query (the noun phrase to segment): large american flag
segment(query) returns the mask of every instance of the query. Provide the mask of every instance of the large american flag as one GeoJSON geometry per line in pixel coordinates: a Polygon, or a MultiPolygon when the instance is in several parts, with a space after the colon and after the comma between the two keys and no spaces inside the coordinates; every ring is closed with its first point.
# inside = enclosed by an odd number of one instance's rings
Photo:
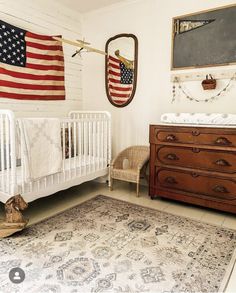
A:
{"type": "Polygon", "coordinates": [[[51,36],[40,35],[29,32],[11,25],[0,20],[0,98],[22,99],[29,100],[65,100],[64,74],[64,61],[62,45],[51,36]]]}
{"type": "Polygon", "coordinates": [[[125,64],[118,59],[114,57],[109,55],[108,58],[108,88],[109,94],[115,104],[120,105],[124,104],[128,101],[131,96],[133,89],[133,69],[130,69],[125,66],[125,64]]]}

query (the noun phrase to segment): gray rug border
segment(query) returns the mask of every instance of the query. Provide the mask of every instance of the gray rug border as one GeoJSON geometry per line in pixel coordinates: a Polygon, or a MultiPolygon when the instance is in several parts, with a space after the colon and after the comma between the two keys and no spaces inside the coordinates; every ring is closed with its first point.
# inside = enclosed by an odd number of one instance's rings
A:
{"type": "MultiPolygon", "coordinates": [[[[51,218],[53,218],[80,205],[84,204],[83,203],[91,201],[99,197],[102,197],[110,199],[117,201],[123,202],[140,207],[167,214],[172,216],[176,216],[184,218],[191,221],[200,223],[214,227],[226,229],[230,231],[236,232],[236,229],[229,228],[220,226],[205,222],[201,220],[197,220],[190,217],[182,216],[172,213],[153,208],[130,202],[122,199],[118,199],[111,196],[106,195],[98,194],[77,204],[74,206],[70,207],[51,216],[49,216],[35,223],[25,226],[27,227],[23,230],[14,234],[15,236],[19,235],[26,229],[30,227],[41,223],[51,218]]],[[[230,261],[221,285],[217,293],[225,292],[227,288],[229,281],[236,263],[236,247],[230,261]]],[[[210,293],[215,293],[213,292],[207,292],[210,293]]]]}
{"type": "Polygon", "coordinates": [[[193,218],[176,214],[172,213],[166,211],[150,207],[144,206],[140,204],[130,202],[122,199],[118,199],[108,195],[104,195],[101,194],[97,195],[96,195],[79,203],[74,206],[70,207],[56,213],[51,216],[46,217],[37,222],[33,223],[30,224],[25,227],[25,229],[34,225],[36,225],[42,222],[59,215],[84,203],[92,200],[98,197],[103,197],[111,199],[122,202],[128,203],[139,207],[146,208],[152,210],[157,211],[174,216],[177,216],[182,217],[188,220],[190,220],[194,222],[198,222],[204,224],[214,227],[226,229],[230,231],[236,232],[236,229],[234,229],[226,227],[222,227],[219,225],[212,224],[205,221],[193,219],[193,218]]]}

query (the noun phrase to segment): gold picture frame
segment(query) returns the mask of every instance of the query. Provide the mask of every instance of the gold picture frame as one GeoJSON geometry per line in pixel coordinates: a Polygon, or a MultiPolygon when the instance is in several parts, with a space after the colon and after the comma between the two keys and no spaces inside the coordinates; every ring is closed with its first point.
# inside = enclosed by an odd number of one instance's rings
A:
{"type": "Polygon", "coordinates": [[[197,68],[223,66],[236,64],[236,57],[230,56],[234,54],[230,50],[236,47],[236,38],[234,38],[235,33],[231,35],[230,24],[232,20],[232,32],[236,25],[236,4],[223,6],[212,9],[205,10],[189,14],[178,16],[172,19],[171,70],[193,69],[197,68]],[[224,44],[227,49],[229,54],[221,54],[224,44]],[[222,31],[226,29],[224,32],[225,38],[222,34],[217,36],[217,31],[222,31]],[[179,27],[182,21],[182,31],[177,33],[179,27]],[[218,42],[215,48],[210,44],[218,42]],[[226,26],[222,28],[222,22],[226,26]],[[198,46],[200,42],[202,42],[202,46],[198,46]],[[230,45],[230,49],[227,45],[227,41],[230,45]],[[205,62],[205,61],[208,57],[209,62],[205,62]],[[201,58],[202,62],[198,62],[201,58]],[[196,39],[193,39],[195,35],[196,39]],[[192,45],[192,52],[191,50],[192,45]]]}

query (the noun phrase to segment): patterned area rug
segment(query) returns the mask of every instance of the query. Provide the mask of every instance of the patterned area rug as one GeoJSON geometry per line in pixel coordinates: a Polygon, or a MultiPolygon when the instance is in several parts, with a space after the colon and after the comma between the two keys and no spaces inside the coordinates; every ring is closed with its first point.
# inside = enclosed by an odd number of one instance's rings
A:
{"type": "Polygon", "coordinates": [[[62,213],[34,225],[14,236],[0,241],[0,292],[7,293],[21,292],[40,293],[59,292],[63,293],[110,292],[120,293],[163,292],[221,292],[226,285],[236,257],[235,253],[236,243],[236,231],[210,225],[167,213],[102,196],[98,196],[62,213]],[[22,284],[12,284],[8,278],[8,271],[14,267],[21,267],[25,272],[26,278],[22,284]]]}

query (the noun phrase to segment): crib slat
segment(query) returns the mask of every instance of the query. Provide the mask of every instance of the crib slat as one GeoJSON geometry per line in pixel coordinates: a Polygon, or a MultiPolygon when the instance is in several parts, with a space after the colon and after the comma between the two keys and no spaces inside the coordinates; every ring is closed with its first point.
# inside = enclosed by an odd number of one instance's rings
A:
{"type": "Polygon", "coordinates": [[[5,165],[4,144],[4,134],[3,129],[4,119],[4,115],[1,114],[0,117],[0,128],[1,134],[0,138],[1,142],[0,147],[1,145],[1,169],[2,173],[1,180],[1,190],[5,191],[4,184],[5,186],[4,182],[5,183],[4,179],[5,165]]]}
{"type": "Polygon", "coordinates": [[[91,168],[92,154],[92,124],[90,120],[88,123],[89,132],[88,135],[88,166],[89,166],[88,170],[89,174],[91,172],[91,168]]]}
{"type": "Polygon", "coordinates": [[[103,169],[104,167],[104,122],[102,119],[101,126],[101,165],[103,169]]]}
{"type": "Polygon", "coordinates": [[[71,149],[72,147],[72,143],[71,138],[72,140],[71,131],[72,128],[71,127],[71,122],[69,122],[67,126],[68,132],[68,138],[69,144],[68,142],[69,146],[69,156],[68,161],[69,159],[69,173],[68,171],[69,175],[69,179],[71,179],[71,167],[72,169],[71,163],[72,153],[71,149]]]}
{"type": "Polygon", "coordinates": [[[33,190],[33,182],[30,182],[29,187],[29,192],[32,192],[33,190]]]}
{"type": "Polygon", "coordinates": [[[88,174],[87,173],[87,161],[86,163],[87,157],[87,145],[88,147],[87,138],[87,121],[84,121],[84,131],[83,129],[84,138],[83,136],[84,148],[83,159],[83,163],[84,175],[88,174]]]}
{"type": "Polygon", "coordinates": [[[77,173],[77,158],[78,160],[77,153],[77,132],[76,130],[77,126],[77,122],[74,121],[73,124],[73,140],[74,144],[73,148],[74,164],[74,177],[76,177],[77,173]]]}
{"type": "MultiPolygon", "coordinates": [[[[21,185],[21,193],[24,193],[24,189],[25,175],[25,167],[24,163],[22,159],[24,156],[23,151],[23,147],[21,147],[20,149],[21,157],[20,155],[21,159],[21,181],[20,179],[21,185]]],[[[24,142],[23,139],[23,135],[24,134],[20,133],[20,145],[22,146],[24,142]]]]}
{"type": "Polygon", "coordinates": [[[107,147],[108,151],[108,159],[107,163],[109,166],[111,159],[111,121],[107,119],[108,129],[107,131],[108,133],[107,147]]]}
{"type": "Polygon", "coordinates": [[[101,118],[99,114],[98,118],[99,120],[97,122],[97,143],[98,145],[96,153],[96,170],[99,170],[100,168],[100,164],[101,148],[101,123],[100,125],[101,120],[100,122],[101,118]]]}
{"type": "Polygon", "coordinates": [[[107,143],[109,138],[108,137],[108,124],[106,120],[105,122],[105,126],[104,124],[105,129],[105,133],[104,144],[104,153],[106,161],[106,165],[108,161],[108,145],[107,143]]]}
{"type": "Polygon", "coordinates": [[[62,126],[62,158],[63,164],[62,162],[63,173],[63,177],[65,181],[65,162],[66,154],[65,139],[65,124],[63,121],[62,126]]]}
{"type": "Polygon", "coordinates": [[[5,120],[5,135],[6,151],[6,171],[7,173],[6,178],[7,176],[6,185],[6,192],[9,193],[10,191],[10,141],[9,137],[10,133],[9,125],[9,121],[6,117],[5,120]]]}
{"type": "Polygon", "coordinates": [[[79,175],[83,174],[82,173],[82,127],[81,122],[79,122],[78,127],[78,148],[79,164],[79,175]]]}
{"type": "Polygon", "coordinates": [[[1,176],[0,183],[0,190],[4,193],[11,195],[14,191],[15,177],[15,165],[14,167],[15,157],[15,143],[13,132],[15,127],[14,122],[14,117],[12,112],[8,110],[1,110],[0,117],[0,172],[1,176]]]}
{"type": "Polygon", "coordinates": [[[94,172],[95,168],[95,159],[96,143],[96,122],[94,118],[92,121],[91,119],[91,147],[90,152],[91,158],[89,163],[91,166],[90,165],[91,172],[94,172]]]}

